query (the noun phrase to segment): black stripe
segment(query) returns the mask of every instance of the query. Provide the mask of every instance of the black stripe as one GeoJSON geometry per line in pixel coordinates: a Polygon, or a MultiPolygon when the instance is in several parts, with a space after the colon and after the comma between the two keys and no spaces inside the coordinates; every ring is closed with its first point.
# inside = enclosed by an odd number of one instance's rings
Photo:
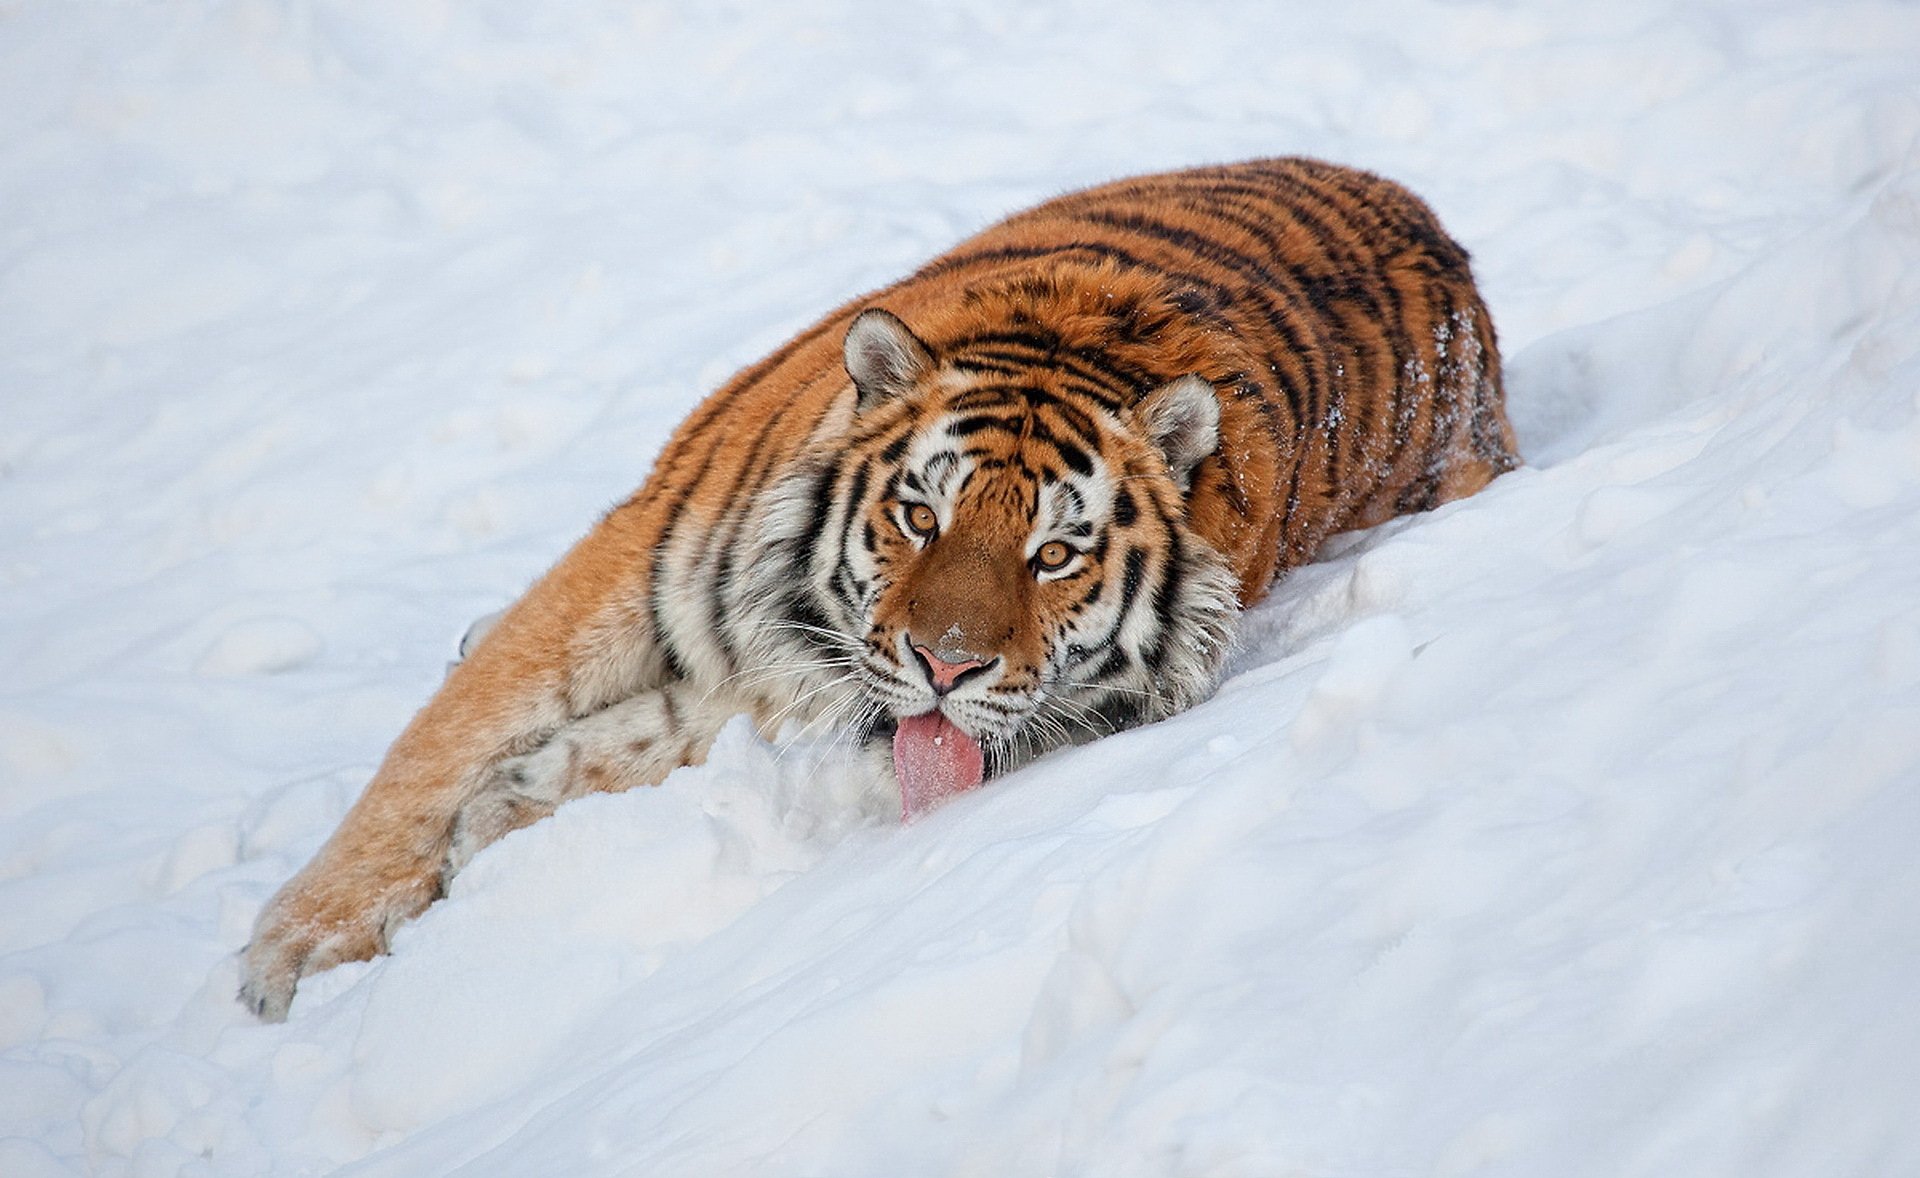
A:
{"type": "Polygon", "coordinates": [[[1437,322],[1448,324],[1448,337],[1443,350],[1436,343],[1435,371],[1426,416],[1429,433],[1421,452],[1415,487],[1408,488],[1414,510],[1428,510],[1434,505],[1445,466],[1446,450],[1452,441],[1451,430],[1442,427],[1461,413],[1470,413],[1471,387],[1465,383],[1464,365],[1461,360],[1465,342],[1458,337],[1460,326],[1455,317],[1458,310],[1451,288],[1437,282],[1430,284],[1429,301],[1438,311],[1437,322]]]}
{"type": "MultiPolygon", "coordinates": [[[[1125,660],[1116,642],[1130,614],[1133,601],[1138,595],[1144,575],[1145,550],[1136,546],[1129,549],[1124,560],[1120,588],[1121,598],[1117,605],[1113,622],[1103,633],[1084,644],[1072,644],[1067,649],[1067,671],[1074,669],[1099,652],[1111,649],[1108,661],[1117,656],[1125,660]]],[[[1089,595],[1089,601],[1099,593],[1089,595]]]]}
{"type": "MultiPolygon", "coordinates": [[[[1319,246],[1319,261],[1335,273],[1311,276],[1298,268],[1302,259],[1291,258],[1269,225],[1239,215],[1245,206],[1217,200],[1227,194],[1219,187],[1194,194],[1215,197],[1215,204],[1199,208],[1183,203],[1193,214],[1209,217],[1244,231],[1277,256],[1289,256],[1289,267],[1336,348],[1353,362],[1365,365],[1370,385],[1379,387],[1384,362],[1388,381],[1396,368],[1394,339],[1390,336],[1380,341],[1387,354],[1382,357],[1375,347],[1362,348],[1334,306],[1337,299],[1358,303],[1367,319],[1397,333],[1397,295],[1394,318],[1385,317],[1372,285],[1358,281],[1358,275],[1379,268],[1375,259],[1362,260],[1321,218],[1301,207],[1299,190],[1290,190],[1293,202],[1281,201],[1278,190],[1262,190],[1252,185],[1235,185],[1238,190],[1261,201],[1253,216],[1273,223],[1277,212],[1319,246]]],[[[1325,430],[1333,416],[1333,403],[1344,400],[1344,384],[1336,369],[1330,370],[1311,407],[1312,421],[1325,430]]],[[[1328,483],[1338,485],[1338,446],[1329,445],[1328,483]]]]}
{"type": "Polygon", "coordinates": [[[1008,409],[1014,407],[1015,399],[1008,391],[1011,386],[999,384],[993,384],[973,387],[953,397],[947,404],[948,409],[955,412],[977,409],[1008,409]]]}
{"type": "Polygon", "coordinates": [[[848,492],[843,498],[850,516],[858,507],[870,482],[870,471],[872,463],[870,459],[863,459],[855,466],[848,492]]]}
{"type": "MultiPolygon", "coordinates": [[[[1297,332],[1301,321],[1317,324],[1320,317],[1301,313],[1310,304],[1289,270],[1276,272],[1259,260],[1189,230],[1172,226],[1140,213],[1116,213],[1103,206],[1076,212],[1078,220],[1156,241],[1237,273],[1248,285],[1242,293],[1254,294],[1259,318],[1282,346],[1268,352],[1271,369],[1296,421],[1309,421],[1311,406],[1320,400],[1320,389],[1329,376],[1322,347],[1308,347],[1297,332]],[[1280,365],[1296,368],[1298,377],[1307,387],[1302,390],[1280,365]]],[[[1236,293],[1216,282],[1195,280],[1194,289],[1212,293],[1221,306],[1233,305],[1236,293]]]]}
{"type": "Polygon", "coordinates": [[[1063,425],[1090,449],[1099,449],[1101,438],[1092,416],[1058,398],[1047,398],[1044,402],[1035,401],[1033,407],[1037,410],[1043,407],[1049,409],[1059,417],[1063,425]]]}
{"type": "MultiPolygon", "coordinates": [[[[1304,456],[1296,456],[1290,476],[1287,497],[1281,518],[1279,531],[1282,542],[1280,565],[1276,570],[1276,574],[1284,572],[1305,562],[1309,553],[1308,546],[1297,542],[1293,536],[1291,526],[1300,504],[1300,481],[1305,465],[1304,456]]],[[[1238,591],[1243,599],[1250,588],[1257,592],[1264,587],[1241,585],[1238,591]]],[[[1242,599],[1243,606],[1248,603],[1242,599]]]]}
{"type": "Polygon", "coordinates": [[[1057,379],[1064,376],[1078,382],[1077,391],[1111,408],[1129,403],[1158,381],[1153,374],[1119,364],[1108,353],[1087,349],[1060,350],[1053,348],[1030,348],[1023,354],[1018,343],[1007,341],[991,347],[999,340],[996,336],[983,334],[971,338],[962,345],[967,348],[967,354],[1018,366],[1022,373],[1044,368],[1057,379]]]}
{"type": "Polygon", "coordinates": [[[1078,447],[1053,439],[1047,439],[1051,442],[1064,463],[1077,474],[1083,477],[1091,475],[1094,469],[1092,461],[1087,452],[1078,447]]]}
{"type": "Polygon", "coordinates": [[[1129,549],[1124,559],[1118,620],[1115,627],[1123,623],[1140,591],[1144,577],[1146,554],[1145,549],[1135,546],[1129,549]]]}
{"type": "Polygon", "coordinates": [[[848,564],[843,561],[837,569],[830,586],[837,594],[850,614],[857,611],[860,599],[859,583],[848,564]]]}
{"type": "MultiPolygon", "coordinates": [[[[1264,262],[1216,240],[1140,213],[1119,213],[1106,210],[1090,210],[1078,215],[1083,220],[1161,242],[1238,273],[1250,283],[1252,290],[1264,294],[1292,294],[1303,304],[1306,300],[1290,271],[1270,269],[1264,262]]],[[[1306,362],[1319,356],[1319,350],[1307,348],[1291,315],[1280,313],[1298,311],[1297,306],[1277,307],[1268,303],[1267,324],[1284,346],[1283,353],[1306,362]]],[[[1316,372],[1310,364],[1303,373],[1311,385],[1316,372]]],[[[1303,416],[1303,405],[1295,404],[1296,416],[1303,416]]]]}
{"type": "Polygon", "coordinates": [[[825,637],[804,627],[816,627],[838,634],[839,629],[821,608],[806,589],[800,587],[786,596],[783,616],[804,628],[798,632],[800,639],[825,649],[838,649],[828,643],[825,637]]]}
{"type": "Polygon", "coordinates": [[[976,357],[947,357],[943,362],[958,371],[981,373],[999,375],[1014,375],[1024,370],[1022,367],[1009,362],[993,361],[976,357]]]}
{"type": "MultiPolygon", "coordinates": [[[[666,622],[663,607],[663,585],[673,538],[679,525],[687,516],[686,505],[725,440],[725,431],[717,431],[704,457],[672,495],[670,503],[664,515],[665,522],[659,535],[650,547],[652,563],[648,571],[648,618],[653,637],[665,653],[669,669],[675,678],[685,678],[688,672],[686,657],[666,622]]],[[[677,455],[685,455],[688,440],[676,435],[682,443],[671,447],[677,455]]],[[[654,481],[650,478],[627,504],[633,505],[654,481]]],[[[672,473],[677,473],[680,464],[676,464],[672,473]]]]}
{"type": "MultiPolygon", "coordinates": [[[[1400,236],[1389,223],[1378,193],[1365,191],[1348,182],[1350,174],[1344,171],[1286,169],[1267,173],[1292,196],[1294,210],[1302,202],[1314,202],[1339,224],[1347,242],[1388,244],[1400,236]],[[1329,186],[1346,196],[1352,205],[1344,206],[1330,198],[1329,186]],[[1370,224],[1361,228],[1354,218],[1363,216],[1370,224]]],[[[1390,354],[1386,373],[1370,372],[1369,387],[1385,390],[1389,400],[1388,413],[1393,414],[1407,360],[1420,356],[1420,345],[1408,330],[1402,296],[1388,272],[1387,262],[1376,249],[1363,258],[1354,248],[1343,249],[1339,262],[1354,274],[1373,273],[1379,277],[1378,292],[1386,306],[1369,299],[1365,310],[1384,328],[1390,354]]],[[[1365,420],[1328,438],[1326,479],[1330,488],[1342,485],[1343,448],[1340,443],[1345,440],[1363,451],[1358,461],[1364,466],[1364,446],[1370,431],[1365,420]]],[[[1331,408],[1345,416],[1345,384],[1334,384],[1331,408]]],[[[1356,281],[1341,291],[1341,297],[1350,298],[1361,289],[1356,281]]]]}
{"type": "Polygon", "coordinates": [[[841,472],[837,470],[817,472],[809,504],[808,523],[801,536],[802,543],[809,543],[824,534],[837,500],[835,490],[841,472]]]}
{"type": "Polygon", "coordinates": [[[1111,649],[1105,659],[1092,673],[1095,680],[1109,680],[1120,677],[1121,673],[1131,669],[1131,664],[1124,650],[1117,646],[1111,649]]]}
{"type": "Polygon", "coordinates": [[[1167,551],[1162,563],[1162,579],[1154,594],[1153,609],[1158,627],[1144,655],[1144,661],[1151,671],[1158,672],[1163,668],[1167,659],[1173,630],[1171,623],[1180,588],[1185,575],[1183,546],[1178,531],[1170,521],[1163,520],[1168,543],[1167,551]]]}
{"type": "MultiPolygon", "coordinates": [[[[1281,461],[1291,454],[1297,467],[1299,459],[1300,439],[1294,422],[1282,423],[1279,416],[1281,407],[1257,382],[1249,378],[1242,382],[1231,386],[1227,390],[1229,397],[1239,402],[1250,404],[1254,407],[1262,429],[1273,446],[1276,461],[1281,461]]],[[[1239,495],[1236,488],[1235,498],[1244,503],[1244,497],[1239,495]]]]}
{"type": "MultiPolygon", "coordinates": [[[[749,512],[742,507],[724,512],[713,532],[706,538],[709,550],[718,552],[713,578],[707,590],[708,626],[731,674],[736,670],[739,654],[732,641],[730,627],[720,624],[728,616],[728,603],[734,568],[734,555],[749,512]]],[[[769,422],[756,432],[746,458],[731,481],[722,502],[729,505],[743,504],[748,498],[745,487],[760,484],[765,476],[761,468],[767,442],[774,432],[769,422]]],[[[771,467],[773,459],[764,457],[767,466],[771,467]]]]}
{"type": "Polygon", "coordinates": [[[1020,435],[1026,423],[1022,418],[986,415],[974,415],[950,422],[944,429],[949,437],[962,438],[990,430],[995,430],[1020,435]]]}
{"type": "Polygon", "coordinates": [[[851,577],[851,571],[847,556],[849,526],[864,496],[870,480],[870,460],[863,460],[856,466],[844,503],[847,517],[840,527],[831,530],[831,541],[833,548],[833,571],[829,581],[830,586],[843,572],[851,577]]]}
{"type": "Polygon", "coordinates": [[[1089,607],[1102,596],[1106,583],[1105,578],[1094,578],[1093,582],[1078,600],[1071,606],[1071,612],[1078,613],[1089,607]]]}

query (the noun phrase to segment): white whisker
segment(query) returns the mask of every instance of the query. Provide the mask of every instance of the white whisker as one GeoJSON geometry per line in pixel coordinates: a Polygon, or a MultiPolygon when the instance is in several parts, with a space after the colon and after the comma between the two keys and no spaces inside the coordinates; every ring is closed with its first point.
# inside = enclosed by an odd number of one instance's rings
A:
{"type": "Polygon", "coordinates": [[[716,682],[701,697],[701,703],[705,702],[721,689],[738,684],[742,688],[759,685],[787,674],[809,671],[829,671],[852,666],[851,661],[846,659],[821,658],[808,660],[795,660],[781,663],[761,664],[741,670],[716,682]],[[755,677],[745,682],[739,682],[749,676],[755,677]]]}

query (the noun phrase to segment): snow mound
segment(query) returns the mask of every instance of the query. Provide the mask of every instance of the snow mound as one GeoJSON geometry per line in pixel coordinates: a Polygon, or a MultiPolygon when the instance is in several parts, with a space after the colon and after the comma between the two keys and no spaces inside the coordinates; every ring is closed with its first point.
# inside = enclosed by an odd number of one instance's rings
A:
{"type": "Polygon", "coordinates": [[[1263,1175],[1305,1173],[1815,1175],[1917,1172],[1920,750],[1920,13],[1905,5],[1424,4],[1165,9],[790,4],[755,12],[404,2],[359,9],[278,1],[106,9],[33,0],[8,9],[0,62],[0,780],[0,1175],[1263,1175]],[[326,837],[475,617],[497,610],[640,475],[698,396],[851,292],[882,283],[998,215],[1063,189],[1134,171],[1284,152],[1357,162],[1412,184],[1470,248],[1502,335],[1526,466],[1473,499],[1342,540],[1250,614],[1218,697],[1170,721],[1047,758],[902,827],[874,760],[829,737],[769,746],[741,726],[659,789],[585,799],[488,849],[384,957],[309,979],[284,1026],[257,1026],[234,1001],[236,952],[262,902],[326,837]]]}

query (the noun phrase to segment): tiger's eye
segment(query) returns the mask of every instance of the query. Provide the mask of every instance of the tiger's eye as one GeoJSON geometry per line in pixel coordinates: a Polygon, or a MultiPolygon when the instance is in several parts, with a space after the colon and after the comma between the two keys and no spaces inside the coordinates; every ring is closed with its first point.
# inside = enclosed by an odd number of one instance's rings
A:
{"type": "Polygon", "coordinates": [[[1055,571],[1065,566],[1074,555],[1074,550],[1061,541],[1050,541],[1041,546],[1034,558],[1037,566],[1046,571],[1055,571]]]}
{"type": "Polygon", "coordinates": [[[938,530],[938,519],[934,509],[924,504],[914,504],[907,507],[906,516],[909,527],[916,533],[925,538],[931,538],[938,530]]]}

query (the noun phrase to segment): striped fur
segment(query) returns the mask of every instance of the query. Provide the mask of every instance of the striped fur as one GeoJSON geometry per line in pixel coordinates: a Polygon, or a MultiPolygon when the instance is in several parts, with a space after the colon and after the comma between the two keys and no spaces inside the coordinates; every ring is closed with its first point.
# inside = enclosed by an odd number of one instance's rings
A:
{"type": "Polygon", "coordinates": [[[936,704],[982,743],[995,772],[1055,746],[1175,713],[1210,693],[1237,613],[1336,534],[1472,493],[1518,461],[1504,412],[1494,331],[1461,251],[1418,199],[1387,180],[1316,161],[1285,158],[1126,180],[1056,199],[986,230],[897,284],[843,306],[714,393],[678,429],[640,492],[613,511],[497,622],[407,729],[331,840],[264,910],[246,955],[243,997],[266,1017],[282,1017],[300,975],[381,952],[394,925],[420,911],[479,847],[582,793],[656,782],[674,767],[700,761],[720,724],[745,711],[770,733],[784,723],[840,723],[873,735],[936,704]],[[967,670],[940,699],[926,654],[967,670]]]}

